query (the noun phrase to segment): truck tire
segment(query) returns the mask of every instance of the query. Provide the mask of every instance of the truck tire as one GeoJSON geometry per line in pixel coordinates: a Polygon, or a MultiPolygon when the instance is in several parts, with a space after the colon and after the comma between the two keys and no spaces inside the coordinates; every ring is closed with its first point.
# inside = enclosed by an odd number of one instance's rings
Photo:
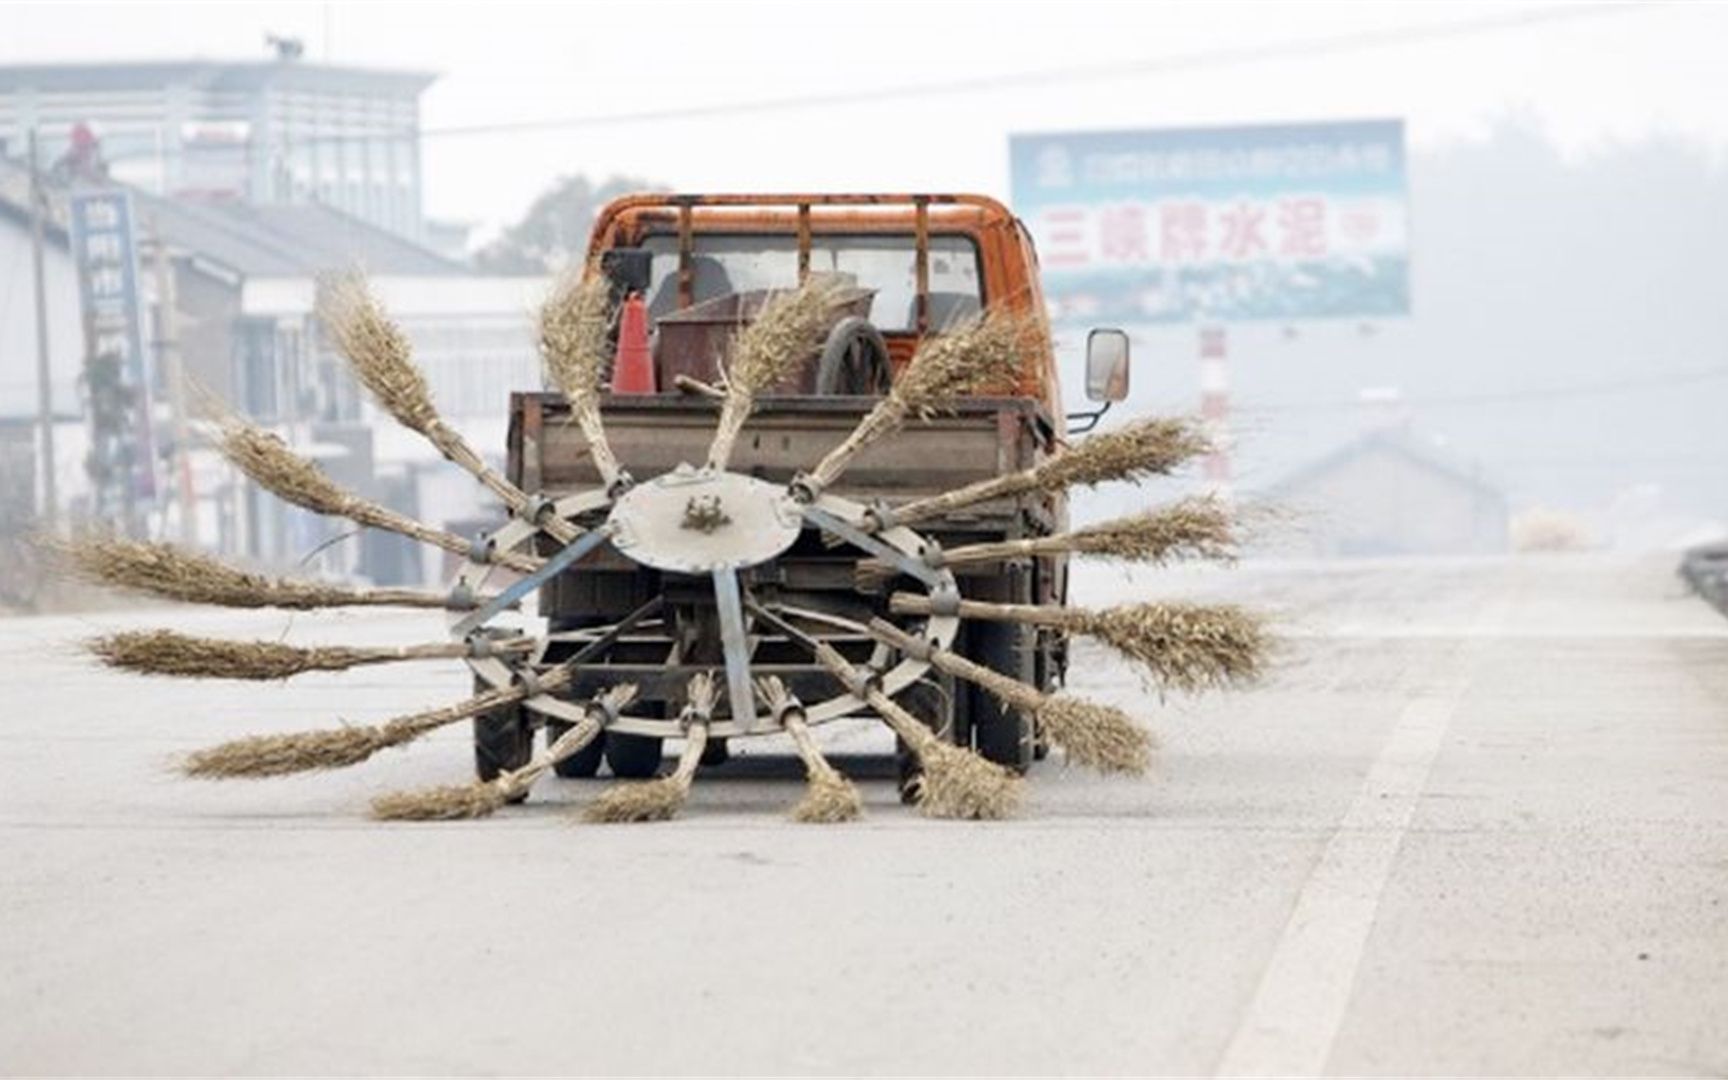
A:
{"type": "MultiPolygon", "coordinates": [[[[1009,708],[982,688],[970,687],[971,724],[975,750],[985,758],[1024,775],[1036,757],[1035,733],[1030,722],[1020,711],[1009,708]]],[[[979,622],[968,628],[969,657],[984,666],[1029,684],[1033,683],[1036,640],[1036,628],[1016,624],[979,622]]]]}
{"type": "Polygon", "coordinates": [[[659,772],[663,751],[663,740],[657,737],[608,732],[604,743],[604,757],[614,776],[624,779],[650,779],[659,772]]]}
{"type": "MultiPolygon", "coordinates": [[[[592,778],[597,774],[603,757],[607,734],[601,730],[589,743],[576,753],[554,765],[554,773],[561,778],[578,779],[592,778]]],[[[546,721],[546,740],[548,747],[575,726],[567,722],[550,720],[546,721]]]]}
{"type": "MultiPolygon", "coordinates": [[[[905,689],[896,700],[901,706],[947,741],[952,741],[954,721],[952,699],[940,686],[927,681],[920,681],[905,689]]],[[[898,736],[895,741],[895,755],[898,791],[901,802],[910,806],[917,801],[917,782],[921,772],[921,766],[916,756],[898,736]]]]}
{"type": "MultiPolygon", "coordinates": [[[[493,780],[502,773],[515,770],[527,764],[533,756],[533,732],[525,711],[518,706],[476,716],[473,721],[473,734],[476,776],[482,781],[493,780]]],[[[522,802],[528,796],[524,793],[509,800],[513,803],[522,802]]],[[[477,691],[486,689],[476,680],[477,691]]]]}

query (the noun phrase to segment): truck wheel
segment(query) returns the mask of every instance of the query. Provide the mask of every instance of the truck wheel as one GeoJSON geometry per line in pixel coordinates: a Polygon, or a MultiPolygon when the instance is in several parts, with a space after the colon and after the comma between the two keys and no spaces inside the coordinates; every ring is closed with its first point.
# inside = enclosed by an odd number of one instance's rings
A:
{"type": "MultiPolygon", "coordinates": [[[[1035,757],[1035,740],[1031,722],[1017,710],[1010,709],[980,687],[971,687],[971,715],[975,749],[984,758],[1023,774],[1028,770],[1035,757]]],[[[991,669],[1027,683],[1032,683],[1036,629],[1013,624],[981,622],[969,627],[970,658],[991,669]]]]}
{"type": "MultiPolygon", "coordinates": [[[[942,688],[929,682],[918,682],[904,690],[897,700],[900,705],[927,726],[933,729],[947,741],[951,740],[953,726],[952,701],[942,688]]],[[[895,738],[895,755],[899,797],[903,804],[911,805],[917,801],[916,783],[921,773],[921,766],[916,756],[902,740],[895,738]]]]}
{"type": "MultiPolygon", "coordinates": [[[[603,757],[607,734],[602,731],[577,753],[553,765],[555,774],[561,778],[576,779],[592,778],[597,774],[603,757]]],[[[572,728],[573,724],[549,719],[546,724],[546,740],[548,747],[572,728]]]]}
{"type": "MultiPolygon", "coordinates": [[[[532,729],[522,709],[512,708],[474,717],[473,724],[476,776],[482,781],[493,780],[502,773],[520,768],[528,763],[533,753],[532,729]]],[[[526,798],[525,792],[509,801],[517,804],[526,798]]]]}
{"type": "Polygon", "coordinates": [[[608,732],[604,747],[604,756],[614,776],[624,779],[649,779],[657,774],[662,760],[663,740],[657,737],[608,732]]]}

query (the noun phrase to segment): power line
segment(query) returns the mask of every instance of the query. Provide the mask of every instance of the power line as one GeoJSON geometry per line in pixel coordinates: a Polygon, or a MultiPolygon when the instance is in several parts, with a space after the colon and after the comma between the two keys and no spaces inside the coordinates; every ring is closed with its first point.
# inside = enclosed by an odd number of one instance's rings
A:
{"type": "MultiPolygon", "coordinates": [[[[1369,30],[1260,45],[1218,47],[1103,65],[1072,65],[1036,70],[903,84],[867,89],[772,97],[740,101],[527,120],[507,120],[429,128],[411,127],[367,133],[329,134],[282,140],[283,148],[327,143],[368,142],[585,129],[860,105],[907,99],[1212,70],[1276,60],[1338,55],[1519,29],[1609,15],[1649,11],[1670,6],[1648,0],[1613,3],[1583,3],[1540,7],[1520,12],[1445,23],[1369,30]]],[[[114,158],[159,156],[141,151],[114,158]]]]}
{"type": "Polygon", "coordinates": [[[1517,13],[1432,25],[1369,30],[1263,45],[1229,46],[1104,65],[1074,65],[1030,71],[906,84],[862,90],[786,96],[729,103],[454,126],[423,130],[426,137],[573,129],[873,103],[892,100],[1113,79],[1222,68],[1272,60],[1349,53],[1480,34],[1600,16],[1652,10],[1661,5],[1646,2],[1598,3],[1544,7],[1517,13]]]}

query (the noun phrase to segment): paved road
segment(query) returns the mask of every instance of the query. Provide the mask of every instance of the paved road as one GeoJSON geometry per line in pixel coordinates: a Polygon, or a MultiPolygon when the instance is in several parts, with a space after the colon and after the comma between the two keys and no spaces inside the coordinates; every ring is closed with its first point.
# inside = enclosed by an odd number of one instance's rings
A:
{"type": "MultiPolygon", "coordinates": [[[[1279,609],[1288,643],[1275,675],[1259,690],[1226,698],[1155,701],[1104,654],[1081,652],[1074,683],[1150,716],[1167,747],[1155,780],[1105,781],[1047,763],[1022,820],[972,825],[924,821],[897,807],[880,758],[847,757],[868,774],[869,821],[840,829],[791,826],[779,817],[799,789],[788,760],[768,754],[702,780],[688,819],[654,827],[572,827],[566,813],[595,789],[572,781],[545,785],[531,805],[490,822],[384,826],[364,819],[365,800],[378,790],[461,778],[468,754],[457,731],[343,774],[241,786],[193,785],[165,774],[165,759],[233,731],[374,718],[462,693],[460,670],[432,665],[243,687],[134,680],[90,668],[61,645],[78,634],[169,619],[201,632],[411,642],[437,629],[420,618],[153,613],[0,623],[0,1072],[1368,1072],[1728,1074],[1728,622],[1680,592],[1667,562],[1560,557],[1514,561],[1246,567],[1174,578],[1091,576],[1082,587],[1099,597],[1166,590],[1267,601],[1279,609]]],[[[880,736],[860,728],[837,734],[853,752],[881,750],[880,736]]]]}

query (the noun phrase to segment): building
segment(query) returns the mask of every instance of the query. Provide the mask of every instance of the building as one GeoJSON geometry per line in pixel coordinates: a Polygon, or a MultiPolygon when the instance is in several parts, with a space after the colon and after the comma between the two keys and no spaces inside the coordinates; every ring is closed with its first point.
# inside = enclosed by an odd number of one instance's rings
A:
{"type": "Polygon", "coordinates": [[[1258,496],[1277,513],[1280,525],[1267,530],[1261,546],[1265,554],[1323,556],[1485,555],[1506,552],[1509,542],[1507,500],[1502,492],[1485,482],[1475,470],[1451,462],[1400,428],[1386,428],[1370,432],[1288,475],[1258,496]]]}
{"type": "MultiPolygon", "coordinates": [[[[445,417],[497,465],[503,463],[509,393],[542,385],[532,313],[547,284],[545,278],[483,276],[395,234],[325,205],[184,202],[131,188],[147,309],[154,304],[157,259],[173,285],[180,352],[189,376],[323,464],[342,484],[436,524],[496,519],[501,513],[470,479],[370,405],[321,331],[313,312],[316,278],[324,272],[360,265],[407,334],[445,417]]],[[[313,551],[322,570],[389,583],[431,581],[441,562],[410,543],[383,536],[322,548],[345,527],[289,507],[246,483],[208,450],[192,454],[197,539],[210,548],[268,565],[291,567],[313,551]]],[[[73,517],[90,516],[90,483],[82,466],[90,447],[81,382],[86,356],[77,269],[68,249],[66,191],[50,188],[45,249],[58,491],[62,507],[73,517]]],[[[0,265],[19,268],[0,298],[0,426],[13,429],[5,441],[9,460],[31,452],[37,407],[27,172],[19,161],[0,158],[0,265]]],[[[149,534],[174,536],[180,511],[166,483],[154,504],[143,508],[149,534]]],[[[151,355],[155,425],[167,431],[162,365],[151,355]]],[[[39,494],[46,485],[18,484],[39,494]]],[[[144,340],[160,340],[152,326],[144,340]]]]}
{"type": "Polygon", "coordinates": [[[31,129],[37,130],[43,164],[63,158],[80,124],[99,137],[113,178],[147,192],[171,197],[264,204],[322,204],[401,236],[425,243],[428,233],[422,216],[419,97],[436,76],[422,72],[388,71],[305,63],[289,55],[256,63],[203,61],[0,66],[0,154],[23,157],[31,129]]]}

